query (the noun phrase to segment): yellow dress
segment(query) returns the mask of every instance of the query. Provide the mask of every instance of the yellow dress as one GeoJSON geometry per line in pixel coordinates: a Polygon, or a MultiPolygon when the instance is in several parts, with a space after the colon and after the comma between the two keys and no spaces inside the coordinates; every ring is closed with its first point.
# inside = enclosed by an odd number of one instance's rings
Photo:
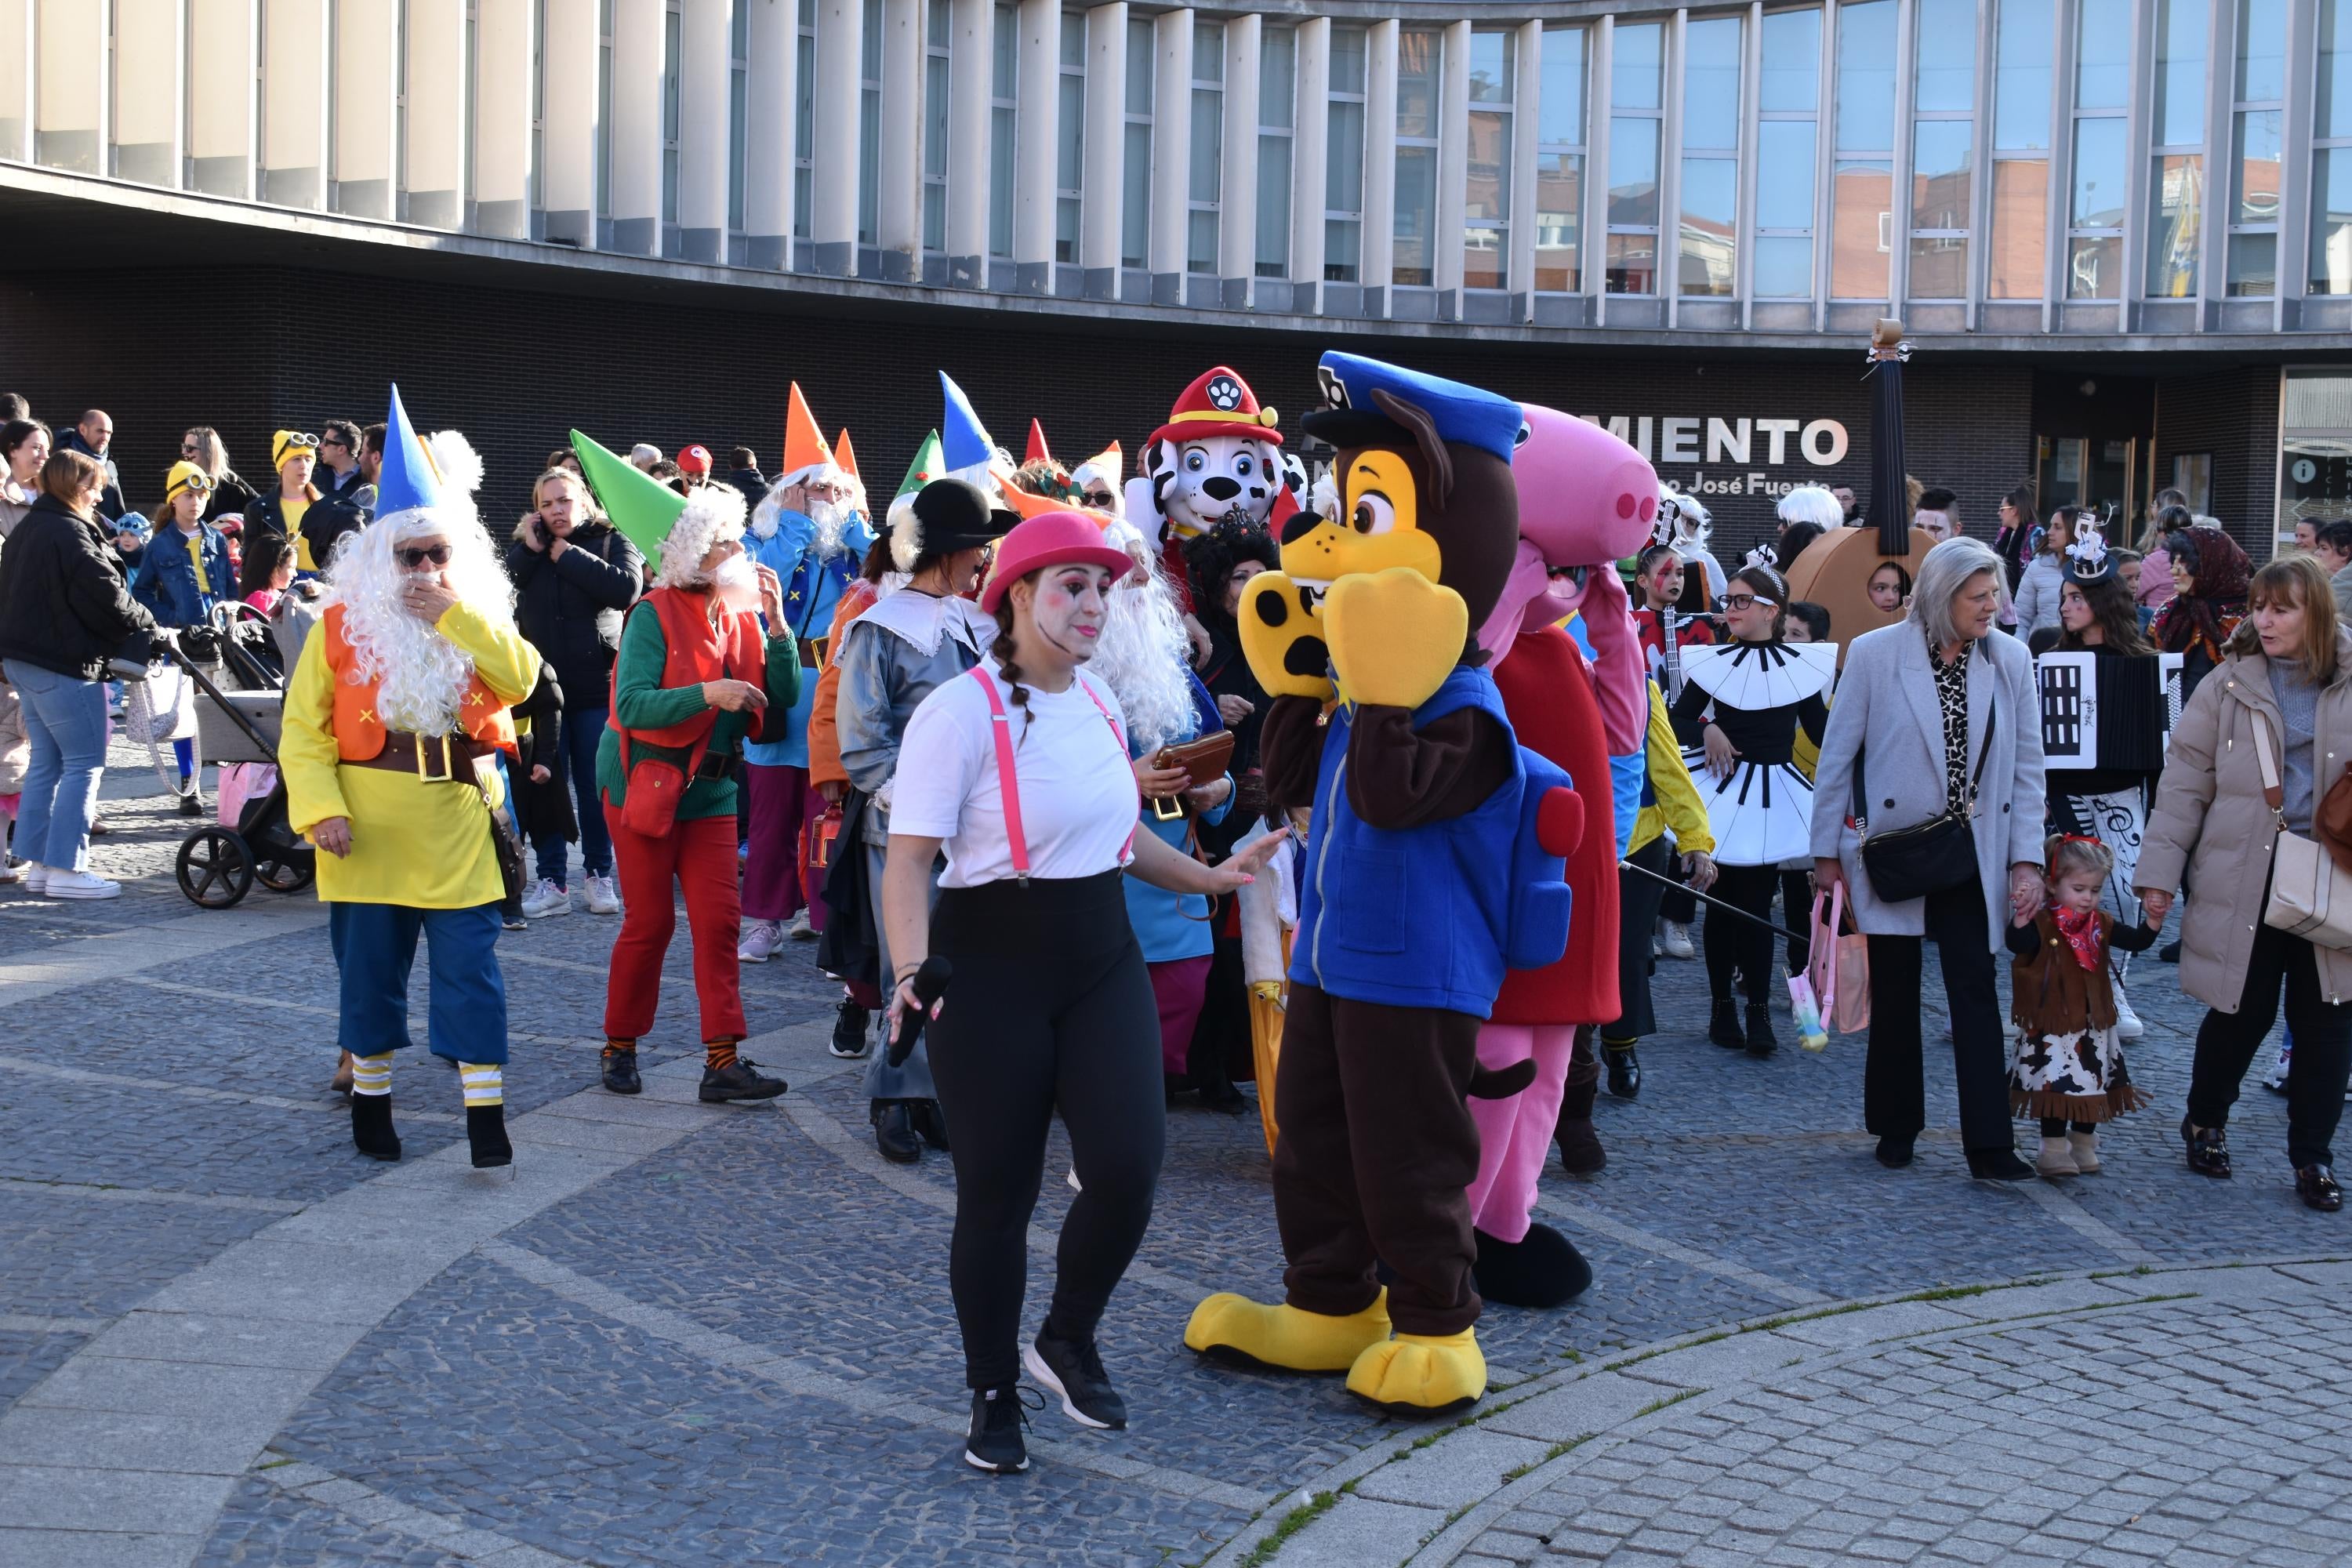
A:
{"type": "MultiPolygon", "coordinates": [[[[317,889],[321,901],[394,904],[423,909],[471,908],[499,901],[504,892],[482,793],[468,783],[427,783],[409,773],[341,764],[333,731],[333,673],[326,661],[324,635],[308,637],[286,694],[279,758],[294,830],[308,835],[320,822],[341,816],[352,822],[352,850],[346,857],[318,853],[317,889]]],[[[472,658],[483,686],[510,705],[528,695],[541,663],[537,650],[510,626],[499,628],[466,605],[445,611],[436,629],[472,658]]]]}
{"type": "Polygon", "coordinates": [[[1646,683],[1651,710],[1646,742],[1649,783],[1655,800],[1640,807],[1627,853],[1642,848],[1671,828],[1678,853],[1713,852],[1715,843],[1705,807],[1684,761],[1662,693],[1654,681],[1646,683]]]}

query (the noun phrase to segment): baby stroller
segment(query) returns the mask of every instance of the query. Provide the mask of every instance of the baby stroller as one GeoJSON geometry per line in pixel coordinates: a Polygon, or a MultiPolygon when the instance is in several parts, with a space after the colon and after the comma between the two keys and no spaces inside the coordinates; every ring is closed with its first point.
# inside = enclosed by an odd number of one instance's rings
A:
{"type": "MultiPolygon", "coordinates": [[[[283,696],[281,686],[255,648],[269,629],[247,606],[236,607],[242,614],[217,614],[215,626],[184,631],[175,643],[157,643],[193,683],[197,692],[198,742],[202,759],[218,763],[257,763],[276,768],[283,696]]],[[[201,909],[226,909],[240,902],[257,880],[273,891],[292,893],[309,887],[315,877],[315,848],[290,827],[285,785],[280,773],[268,791],[245,800],[234,828],[215,823],[196,828],[184,839],[176,859],[176,879],[183,893],[201,909]]]]}

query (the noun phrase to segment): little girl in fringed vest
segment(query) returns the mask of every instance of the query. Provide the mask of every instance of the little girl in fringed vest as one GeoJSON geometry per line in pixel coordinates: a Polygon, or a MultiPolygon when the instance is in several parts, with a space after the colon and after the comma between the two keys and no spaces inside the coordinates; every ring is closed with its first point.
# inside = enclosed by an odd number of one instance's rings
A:
{"type": "Polygon", "coordinates": [[[2040,1119],[2042,1142],[2036,1168],[2046,1177],[2099,1171],[2097,1124],[2147,1102],[2129,1079],[2116,1026],[2117,1020],[2108,952],[2144,952],[2158,933],[2137,921],[2125,929],[2099,908],[2100,894],[2114,866],[2111,849],[2094,839],[2069,835],[2049,840],[2050,903],[2037,914],[2013,923],[2007,940],[2012,956],[2012,1021],[2019,1028],[2009,1077],[2013,1110],[2019,1116],[2040,1119]]]}

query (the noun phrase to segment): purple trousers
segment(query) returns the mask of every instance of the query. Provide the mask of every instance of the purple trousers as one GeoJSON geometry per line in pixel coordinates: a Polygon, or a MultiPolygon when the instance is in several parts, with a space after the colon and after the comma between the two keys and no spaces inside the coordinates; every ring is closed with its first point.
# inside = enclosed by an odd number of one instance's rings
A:
{"type": "Polygon", "coordinates": [[[1188,1070],[1189,1049],[1204,1004],[1206,984],[1213,955],[1151,963],[1147,967],[1157,1004],[1160,1030],[1163,1072],[1182,1075],[1188,1070]]]}
{"type": "Polygon", "coordinates": [[[813,928],[822,931],[825,911],[815,873],[807,866],[803,846],[806,826],[824,815],[824,797],[811,786],[807,768],[746,763],[742,773],[749,800],[749,832],[741,887],[742,916],[748,920],[783,921],[807,907],[813,928]]]}

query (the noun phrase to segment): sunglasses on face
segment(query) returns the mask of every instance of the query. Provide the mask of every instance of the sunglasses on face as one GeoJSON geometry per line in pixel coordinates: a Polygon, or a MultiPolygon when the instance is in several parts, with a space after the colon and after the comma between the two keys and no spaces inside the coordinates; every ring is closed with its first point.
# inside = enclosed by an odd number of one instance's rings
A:
{"type": "Polygon", "coordinates": [[[1724,601],[1726,609],[1734,612],[1742,612],[1757,605],[1767,607],[1777,607],[1777,602],[1769,598],[1753,595],[1729,595],[1724,601]]]}
{"type": "Polygon", "coordinates": [[[395,552],[402,564],[412,572],[428,563],[437,567],[446,565],[451,557],[451,547],[446,543],[426,547],[399,547],[395,552]]]}
{"type": "Polygon", "coordinates": [[[347,450],[351,448],[349,443],[341,438],[331,436],[327,436],[321,439],[319,445],[322,447],[330,447],[347,450]]]}
{"type": "Polygon", "coordinates": [[[197,446],[192,443],[184,443],[180,449],[182,457],[194,458],[199,455],[199,449],[197,446]]]}

